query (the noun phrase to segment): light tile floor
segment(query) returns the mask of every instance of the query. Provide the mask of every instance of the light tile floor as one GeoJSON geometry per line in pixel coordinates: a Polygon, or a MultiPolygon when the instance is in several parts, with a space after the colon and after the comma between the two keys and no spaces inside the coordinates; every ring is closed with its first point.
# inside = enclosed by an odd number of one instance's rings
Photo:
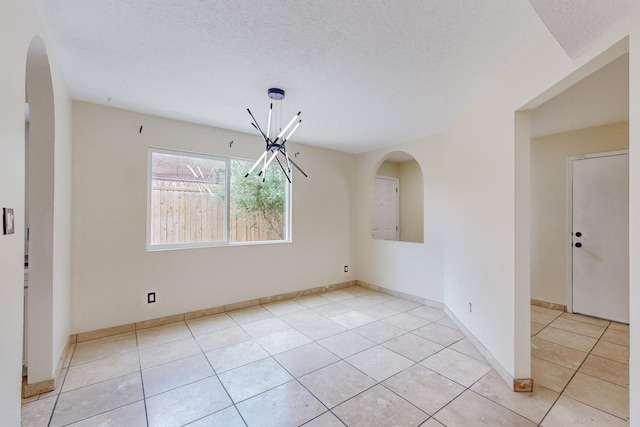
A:
{"type": "Polygon", "coordinates": [[[77,344],[63,371],[64,382],[53,392],[23,401],[23,426],[293,426],[481,426],[565,426],[572,425],[628,426],[628,326],[532,306],[532,369],[535,386],[533,393],[513,393],[443,311],[359,287],[350,288],[281,302],[77,344]]]}
{"type": "Polygon", "coordinates": [[[531,316],[532,348],[532,375],[537,389],[542,387],[561,395],[542,422],[544,426],[590,425],[597,426],[628,426],[629,400],[628,396],[629,378],[629,325],[609,321],[540,307],[532,306],[531,316]]]}

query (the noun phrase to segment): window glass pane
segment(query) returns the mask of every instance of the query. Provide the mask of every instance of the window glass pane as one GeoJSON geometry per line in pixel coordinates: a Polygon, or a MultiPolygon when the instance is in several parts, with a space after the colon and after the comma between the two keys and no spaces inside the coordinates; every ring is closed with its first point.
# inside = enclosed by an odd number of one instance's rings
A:
{"type": "Polygon", "coordinates": [[[284,175],[277,164],[269,167],[266,173],[266,179],[263,183],[263,177],[258,175],[259,170],[253,172],[248,178],[244,177],[254,162],[238,160],[231,160],[230,201],[230,242],[241,242],[287,240],[286,212],[288,189],[284,175]]]}
{"type": "Polygon", "coordinates": [[[153,152],[151,162],[150,217],[149,245],[163,245],[217,242],[225,241],[225,218],[226,214],[225,197],[226,165],[225,161],[203,157],[197,157],[157,152],[153,152]]]}

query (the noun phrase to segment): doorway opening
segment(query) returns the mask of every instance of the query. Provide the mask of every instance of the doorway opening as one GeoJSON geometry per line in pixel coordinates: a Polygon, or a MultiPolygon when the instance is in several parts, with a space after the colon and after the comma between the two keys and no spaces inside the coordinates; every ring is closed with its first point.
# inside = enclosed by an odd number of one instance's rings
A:
{"type": "MultiPolygon", "coordinates": [[[[34,37],[28,49],[26,62],[25,101],[28,105],[28,125],[25,120],[25,213],[26,235],[28,240],[25,244],[25,277],[29,286],[25,291],[25,342],[23,347],[26,378],[26,385],[46,382],[52,386],[55,367],[53,361],[53,293],[54,271],[53,267],[54,217],[54,141],[55,129],[53,88],[48,57],[44,43],[39,37],[34,37]]],[[[23,387],[23,396],[28,388],[23,387]]]]}
{"type": "Polygon", "coordinates": [[[628,149],[629,144],[628,117],[628,54],[623,54],[531,111],[530,166],[530,226],[531,236],[530,251],[530,299],[563,310],[572,311],[572,292],[571,288],[573,251],[570,216],[571,193],[568,185],[571,176],[568,159],[578,156],[586,157],[593,154],[628,149]]]}
{"type": "MultiPolygon", "coordinates": [[[[516,215],[516,229],[527,230],[526,243],[516,250],[516,266],[519,276],[516,286],[518,313],[529,311],[531,321],[528,335],[522,323],[515,325],[521,336],[516,342],[516,372],[530,373],[535,384],[559,392],[580,387],[587,378],[599,391],[622,386],[621,399],[628,398],[628,374],[622,378],[601,378],[605,368],[593,369],[594,363],[605,363],[625,370],[625,360],[607,359],[607,350],[618,345],[628,353],[628,325],[573,313],[572,296],[569,287],[573,272],[569,261],[577,242],[580,250],[586,242],[577,240],[570,233],[580,232],[568,220],[568,158],[596,153],[628,149],[629,139],[629,62],[628,49],[623,40],[528,104],[522,111],[516,113],[516,157],[519,161],[515,178],[521,184],[516,195],[516,209],[523,207],[516,215]]],[[[595,400],[590,406],[597,407],[595,400]]]]}

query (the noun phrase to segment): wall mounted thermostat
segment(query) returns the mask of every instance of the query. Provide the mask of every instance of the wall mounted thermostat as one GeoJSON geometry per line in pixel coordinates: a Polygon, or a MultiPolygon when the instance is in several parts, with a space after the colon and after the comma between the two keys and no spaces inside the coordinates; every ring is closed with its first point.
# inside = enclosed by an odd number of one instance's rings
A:
{"type": "Polygon", "coordinates": [[[3,234],[6,235],[10,234],[14,234],[14,210],[10,208],[3,208],[3,234]]]}

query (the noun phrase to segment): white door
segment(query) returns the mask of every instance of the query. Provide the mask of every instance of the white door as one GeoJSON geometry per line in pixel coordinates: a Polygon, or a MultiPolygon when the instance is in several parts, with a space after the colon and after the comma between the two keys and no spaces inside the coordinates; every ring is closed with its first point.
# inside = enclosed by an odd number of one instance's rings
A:
{"type": "Polygon", "coordinates": [[[398,240],[398,180],[393,178],[381,177],[375,177],[374,180],[372,204],[372,236],[375,239],[388,240],[398,240]]]}
{"type": "Polygon", "coordinates": [[[629,201],[628,154],[618,154],[572,160],[572,223],[572,258],[573,312],[625,323],[629,323],[629,201]]]}

